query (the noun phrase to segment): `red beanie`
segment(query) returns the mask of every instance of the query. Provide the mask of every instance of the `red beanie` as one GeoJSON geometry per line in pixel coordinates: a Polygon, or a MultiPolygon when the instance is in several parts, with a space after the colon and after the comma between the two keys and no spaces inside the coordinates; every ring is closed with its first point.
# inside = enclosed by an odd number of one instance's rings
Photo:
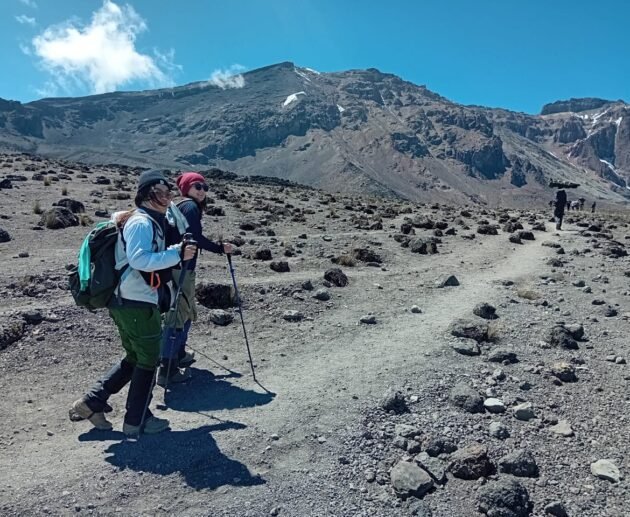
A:
{"type": "Polygon", "coordinates": [[[200,174],[196,172],[186,172],[177,178],[176,183],[182,195],[185,196],[187,195],[193,183],[201,183],[205,184],[205,178],[200,174]]]}

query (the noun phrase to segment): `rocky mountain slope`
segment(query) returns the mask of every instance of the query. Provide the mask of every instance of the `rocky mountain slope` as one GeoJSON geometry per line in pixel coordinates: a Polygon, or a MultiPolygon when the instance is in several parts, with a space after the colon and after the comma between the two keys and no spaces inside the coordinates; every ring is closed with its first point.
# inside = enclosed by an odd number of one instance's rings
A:
{"type": "Polygon", "coordinates": [[[401,196],[413,200],[478,201],[492,204],[546,202],[552,194],[545,188],[550,180],[570,180],[583,185],[577,196],[622,202],[630,191],[625,186],[630,173],[630,106],[622,101],[612,102],[600,99],[573,99],[544,106],[541,116],[456,104],[422,87],[373,69],[322,74],[287,62],[245,73],[245,87],[225,90],[203,83],[152,91],[122,92],[79,98],[44,99],[26,104],[0,100],[0,144],[5,148],[92,163],[118,163],[132,165],[156,165],[182,169],[204,169],[214,165],[243,174],[260,174],[289,179],[328,190],[401,196]]]}

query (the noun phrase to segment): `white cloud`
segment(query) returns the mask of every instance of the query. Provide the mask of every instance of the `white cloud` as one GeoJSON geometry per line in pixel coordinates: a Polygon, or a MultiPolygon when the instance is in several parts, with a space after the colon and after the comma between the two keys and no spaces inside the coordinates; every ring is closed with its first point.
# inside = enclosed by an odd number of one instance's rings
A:
{"type": "MultiPolygon", "coordinates": [[[[33,53],[40,58],[41,67],[52,75],[52,83],[67,93],[72,93],[76,90],[88,88],[91,93],[102,93],[112,91],[123,85],[136,81],[141,81],[151,87],[172,86],[173,82],[170,74],[179,68],[173,61],[174,51],[152,57],[138,52],[135,46],[136,36],[147,29],[146,21],[129,5],[120,6],[110,0],[104,0],[102,7],[93,13],[91,22],[83,26],[76,21],[68,21],[61,25],[51,26],[33,39],[33,53]]],[[[50,82],[45,87],[46,91],[51,91],[50,82]]]]}
{"type": "Polygon", "coordinates": [[[16,21],[17,21],[21,24],[27,24],[32,26],[36,25],[36,20],[34,17],[30,17],[25,15],[18,15],[20,16],[15,16],[16,21]]]}
{"type": "Polygon", "coordinates": [[[35,1],[33,0],[20,0],[21,3],[29,7],[33,8],[37,8],[37,5],[35,1]]]}
{"type": "Polygon", "coordinates": [[[207,83],[218,87],[222,89],[233,88],[242,88],[245,84],[245,79],[242,73],[246,69],[242,65],[235,64],[226,69],[218,69],[213,72],[207,83]]]}

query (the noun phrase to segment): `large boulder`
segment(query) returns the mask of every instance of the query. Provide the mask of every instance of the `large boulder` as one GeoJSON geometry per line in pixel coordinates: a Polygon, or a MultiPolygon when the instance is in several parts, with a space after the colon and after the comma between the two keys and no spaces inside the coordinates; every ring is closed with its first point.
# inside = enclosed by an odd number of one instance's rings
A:
{"type": "Polygon", "coordinates": [[[40,226],[44,226],[49,229],[64,229],[73,226],[79,226],[79,220],[76,215],[72,213],[69,209],[62,207],[55,207],[44,212],[39,223],[40,226]]]}
{"type": "Polygon", "coordinates": [[[197,284],[195,292],[197,301],[202,305],[210,309],[226,309],[235,305],[235,298],[232,286],[225,284],[218,284],[201,282],[197,284]]]}
{"type": "Polygon", "coordinates": [[[57,202],[55,206],[67,208],[69,210],[73,213],[85,213],[85,207],[83,203],[79,201],[69,198],[64,198],[57,202]]]}

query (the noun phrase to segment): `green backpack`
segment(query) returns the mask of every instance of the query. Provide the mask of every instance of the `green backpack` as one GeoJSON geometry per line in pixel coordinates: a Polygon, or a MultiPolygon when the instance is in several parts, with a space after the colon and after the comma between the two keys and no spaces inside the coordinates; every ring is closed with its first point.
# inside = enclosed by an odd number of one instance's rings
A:
{"type": "Polygon", "coordinates": [[[118,240],[119,230],[113,221],[98,223],[85,238],[79,251],[78,258],[78,265],[71,270],[69,276],[69,288],[77,305],[92,310],[107,307],[119,283],[120,278],[126,267],[120,270],[116,270],[115,249],[118,240]]]}

